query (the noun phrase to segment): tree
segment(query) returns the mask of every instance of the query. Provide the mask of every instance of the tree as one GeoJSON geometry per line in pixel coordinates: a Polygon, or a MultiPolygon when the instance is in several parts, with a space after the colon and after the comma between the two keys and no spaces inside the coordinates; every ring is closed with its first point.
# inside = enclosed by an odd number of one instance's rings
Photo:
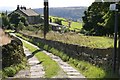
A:
{"type": "Polygon", "coordinates": [[[109,11],[109,7],[111,3],[103,2],[105,3],[101,2],[94,2],[88,9],[88,10],[84,12],[85,16],[83,16],[83,20],[84,24],[83,28],[87,31],[89,31],[92,35],[94,33],[96,35],[102,35],[109,34],[113,34],[113,32],[114,28],[113,30],[114,25],[113,27],[114,23],[114,13],[113,13],[109,11]]]}
{"type": "Polygon", "coordinates": [[[18,30],[20,26],[18,25],[23,25],[21,26],[25,25],[23,26],[28,26],[28,22],[26,18],[19,13],[17,12],[12,12],[14,13],[10,14],[9,19],[10,17],[10,23],[16,25],[14,26],[17,31],[18,31],[17,28],[18,30]]]}
{"type": "Polygon", "coordinates": [[[2,27],[4,28],[8,28],[9,24],[9,20],[8,16],[4,13],[2,13],[1,17],[2,15],[2,27]]]}
{"type": "Polygon", "coordinates": [[[89,10],[84,12],[85,16],[83,18],[84,24],[83,28],[88,31],[90,31],[90,33],[100,34],[98,33],[101,31],[99,31],[101,27],[101,25],[100,27],[97,23],[102,21],[102,18],[103,14],[101,13],[102,9],[102,7],[101,9],[102,3],[100,2],[96,2],[92,4],[88,9],[89,10]]]}
{"type": "Polygon", "coordinates": [[[10,16],[10,22],[11,24],[15,24],[15,27],[17,27],[19,23],[20,19],[20,14],[17,12],[13,12],[10,16]]]}
{"type": "Polygon", "coordinates": [[[29,26],[27,25],[29,24],[27,20],[24,16],[21,16],[20,19],[21,22],[24,23],[25,26],[29,26]]]}
{"type": "Polygon", "coordinates": [[[22,30],[23,30],[24,26],[25,27],[23,22],[20,21],[17,28],[19,30],[17,31],[22,30]]]}

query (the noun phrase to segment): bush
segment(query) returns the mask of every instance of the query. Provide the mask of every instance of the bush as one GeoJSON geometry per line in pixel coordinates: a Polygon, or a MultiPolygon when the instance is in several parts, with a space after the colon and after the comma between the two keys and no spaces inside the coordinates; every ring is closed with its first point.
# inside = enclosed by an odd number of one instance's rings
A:
{"type": "Polygon", "coordinates": [[[66,62],[67,60],[68,62],[69,58],[66,54],[63,54],[62,59],[62,60],[66,62]]]}
{"type": "Polygon", "coordinates": [[[15,75],[16,71],[13,67],[7,67],[3,69],[5,75],[10,76],[8,77],[13,77],[15,75]]]}
{"type": "Polygon", "coordinates": [[[48,45],[44,45],[43,49],[44,48],[47,52],[48,50],[48,45]]]}
{"type": "Polygon", "coordinates": [[[23,52],[23,47],[21,46],[22,44],[18,42],[20,41],[13,40],[12,39],[11,43],[10,43],[7,45],[3,45],[2,48],[2,58],[3,62],[4,62],[6,63],[2,63],[3,68],[6,67],[7,67],[13,64],[17,64],[22,62],[24,57],[25,57],[24,50],[23,52]]]}
{"type": "Polygon", "coordinates": [[[73,63],[73,58],[69,58],[69,63],[73,63]]]}
{"type": "Polygon", "coordinates": [[[18,30],[23,30],[25,28],[24,23],[20,21],[18,25],[18,30]]]}
{"type": "Polygon", "coordinates": [[[31,25],[28,26],[27,27],[26,25],[25,30],[31,31],[35,31],[38,30],[31,25]]]}
{"type": "Polygon", "coordinates": [[[59,52],[59,57],[62,58],[64,53],[63,52],[59,52]]]}
{"type": "Polygon", "coordinates": [[[73,63],[75,66],[76,68],[78,64],[78,60],[74,59],[73,58],[73,63]]]}
{"type": "Polygon", "coordinates": [[[2,73],[3,71],[2,76],[3,78],[7,77],[11,77],[15,75],[20,69],[24,69],[27,61],[27,58],[26,58],[24,53],[23,46],[22,42],[18,39],[15,38],[15,39],[11,41],[12,42],[6,45],[3,45],[2,48],[2,63],[3,61],[2,66],[2,73]]]}

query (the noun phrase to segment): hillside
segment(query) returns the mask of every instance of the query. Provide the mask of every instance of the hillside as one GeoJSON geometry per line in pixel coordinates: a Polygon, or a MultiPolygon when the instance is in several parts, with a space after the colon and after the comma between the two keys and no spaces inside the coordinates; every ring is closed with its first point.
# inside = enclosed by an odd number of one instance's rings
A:
{"type": "MultiPolygon", "coordinates": [[[[73,21],[79,20],[77,21],[82,21],[82,16],[84,15],[84,11],[87,10],[87,7],[58,7],[54,8],[50,8],[49,11],[50,16],[56,16],[65,18],[75,20],[73,21]]],[[[38,8],[40,9],[34,9],[37,13],[42,14],[43,14],[43,8],[38,8]]]]}

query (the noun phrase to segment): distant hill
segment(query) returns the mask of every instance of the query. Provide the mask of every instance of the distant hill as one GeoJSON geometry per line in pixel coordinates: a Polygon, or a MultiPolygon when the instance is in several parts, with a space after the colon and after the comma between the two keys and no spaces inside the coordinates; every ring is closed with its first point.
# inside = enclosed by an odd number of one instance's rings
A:
{"type": "MultiPolygon", "coordinates": [[[[65,18],[74,20],[75,21],[79,21],[77,20],[81,21],[82,19],[83,14],[84,16],[84,11],[87,10],[87,7],[57,7],[55,8],[50,8],[49,11],[50,16],[56,16],[65,18]]],[[[34,9],[37,13],[42,14],[43,14],[43,8],[37,8],[39,9],[34,9]]]]}

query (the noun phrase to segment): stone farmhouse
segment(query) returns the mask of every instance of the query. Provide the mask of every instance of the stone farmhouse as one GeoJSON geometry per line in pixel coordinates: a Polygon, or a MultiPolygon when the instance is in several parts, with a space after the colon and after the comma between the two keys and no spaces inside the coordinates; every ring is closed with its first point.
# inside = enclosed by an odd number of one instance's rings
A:
{"type": "Polygon", "coordinates": [[[24,16],[25,16],[28,21],[29,24],[39,24],[41,20],[40,15],[37,13],[32,9],[31,8],[27,9],[25,8],[27,7],[22,7],[21,5],[21,7],[18,5],[16,10],[12,12],[17,12],[24,16]]]}

